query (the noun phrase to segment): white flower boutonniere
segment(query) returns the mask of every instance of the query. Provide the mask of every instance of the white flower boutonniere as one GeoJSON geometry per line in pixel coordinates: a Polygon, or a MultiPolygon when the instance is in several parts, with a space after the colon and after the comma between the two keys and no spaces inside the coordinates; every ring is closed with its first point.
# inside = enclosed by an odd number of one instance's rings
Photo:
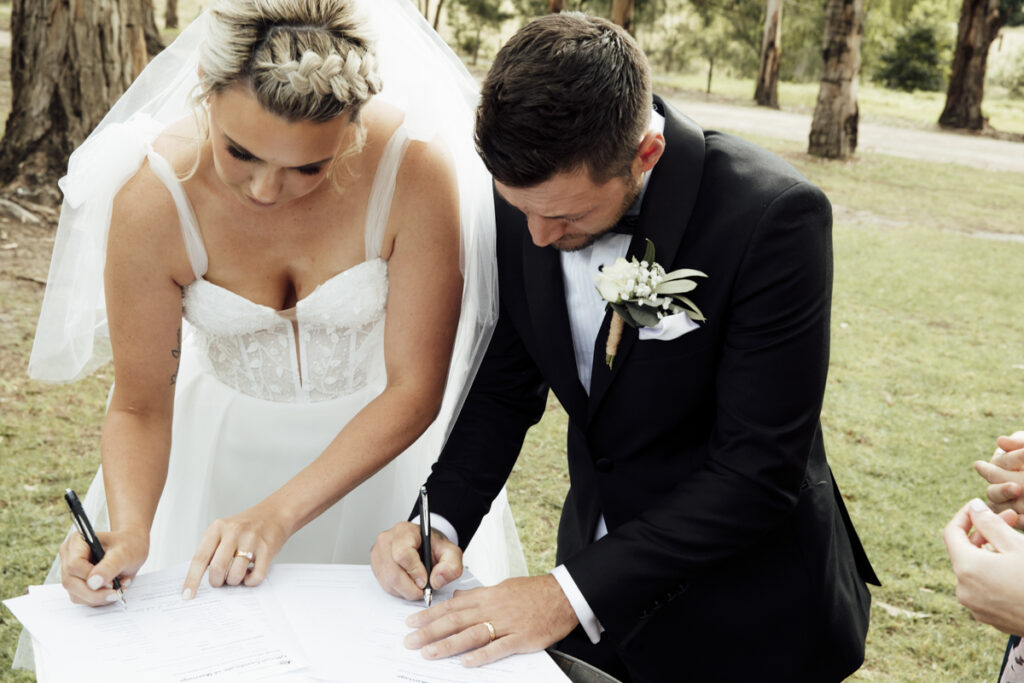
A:
{"type": "Polygon", "coordinates": [[[663,317],[684,312],[693,321],[707,320],[694,302],[683,295],[697,288],[697,284],[691,278],[708,276],[699,270],[683,269],[666,272],[663,266],[655,262],[655,247],[649,239],[643,260],[618,258],[613,263],[604,265],[595,279],[599,293],[613,311],[606,346],[606,363],[611,369],[623,329],[624,323],[636,328],[656,326],[663,317]]]}

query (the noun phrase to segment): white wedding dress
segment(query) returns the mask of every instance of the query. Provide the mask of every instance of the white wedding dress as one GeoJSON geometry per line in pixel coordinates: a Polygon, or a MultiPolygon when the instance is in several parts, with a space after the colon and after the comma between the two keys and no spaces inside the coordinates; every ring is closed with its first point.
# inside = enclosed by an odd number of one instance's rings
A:
{"type": "MultiPolygon", "coordinates": [[[[382,391],[386,381],[383,353],[384,327],[388,290],[388,265],[379,253],[398,171],[409,138],[401,125],[385,147],[372,186],[365,227],[365,261],[333,276],[287,311],[275,311],[206,280],[207,257],[192,207],[170,164],[151,149],[152,136],[159,132],[158,123],[139,115],[118,129],[120,149],[140,150],[174,199],[196,280],[184,288],[183,307],[185,324],[175,394],[173,430],[168,475],[152,527],[149,556],[141,571],[151,571],[189,560],[210,522],[246,510],[267,497],[316,458],[354,415],[382,391]]],[[[443,425],[435,424],[411,447],[289,539],[274,561],[366,564],[376,534],[409,517],[418,491],[442,445],[443,425]]],[[[474,539],[464,561],[484,583],[492,583],[526,572],[506,497],[502,496],[474,539]]],[[[109,529],[101,475],[96,477],[83,503],[98,529],[109,529]]]]}
{"type": "MultiPolygon", "coordinates": [[[[475,373],[498,313],[490,179],[472,147],[472,118],[477,94],[474,83],[459,61],[405,0],[360,1],[381,38],[378,47],[385,89],[378,97],[402,109],[407,116],[388,144],[376,171],[367,211],[364,261],[328,279],[288,311],[274,311],[203,279],[208,262],[195,216],[177,176],[151,145],[162,130],[192,112],[191,93],[196,82],[196,46],[204,39],[206,15],[202,15],[153,61],[70,160],[53,257],[29,371],[38,380],[65,382],[84,376],[110,358],[102,280],[111,207],[117,191],[146,161],[173,196],[196,280],[185,288],[182,350],[176,384],[172,440],[167,479],[152,525],[149,554],[141,572],[189,561],[210,521],[243,511],[262,500],[318,456],[350,419],[384,389],[383,333],[388,293],[388,268],[379,251],[398,169],[409,141],[440,137],[452,152],[458,175],[462,237],[463,304],[444,399],[438,418],[411,447],[288,540],[274,561],[366,563],[376,535],[409,515],[475,373]]],[[[485,584],[528,573],[504,491],[468,547],[463,562],[485,584]]],[[[82,501],[97,530],[109,529],[101,470],[82,501]]],[[[19,646],[14,666],[31,666],[31,653],[19,646]]],[[[59,557],[46,581],[59,581],[59,557]]]]}

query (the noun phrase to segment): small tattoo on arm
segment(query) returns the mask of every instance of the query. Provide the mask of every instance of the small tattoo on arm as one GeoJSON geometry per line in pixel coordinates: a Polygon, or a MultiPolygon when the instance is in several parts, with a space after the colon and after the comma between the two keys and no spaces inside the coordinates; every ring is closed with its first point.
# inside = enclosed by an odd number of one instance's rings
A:
{"type": "MultiPolygon", "coordinates": [[[[180,362],[182,335],[182,328],[179,324],[176,334],[176,340],[177,344],[175,348],[171,350],[171,355],[178,363],[170,379],[170,386],[174,386],[176,383],[180,362]]],[[[179,287],[182,298],[184,300],[185,292],[184,287],[179,287]]]]}

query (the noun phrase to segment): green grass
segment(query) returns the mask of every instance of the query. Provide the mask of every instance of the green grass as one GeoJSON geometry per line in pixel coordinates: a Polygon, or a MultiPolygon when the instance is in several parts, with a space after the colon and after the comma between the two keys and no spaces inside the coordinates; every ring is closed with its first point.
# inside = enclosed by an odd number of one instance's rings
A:
{"type": "Polygon", "coordinates": [[[833,309],[833,354],[823,420],[830,458],[868,551],[885,585],[874,592],[876,600],[907,611],[927,614],[924,618],[895,617],[874,608],[867,669],[899,680],[926,680],[931,664],[948,675],[947,681],[993,679],[1002,638],[974,623],[955,601],[952,576],[939,533],[954,511],[970,497],[983,495],[982,481],[969,469],[972,460],[990,457],[996,435],[1012,431],[1023,422],[1019,397],[1024,394],[1024,352],[1019,344],[1024,328],[1003,274],[1024,256],[1024,244],[1005,245],[915,224],[891,230],[839,225],[836,230],[836,293],[833,309]]]}
{"type": "MultiPolygon", "coordinates": [[[[0,559],[0,598],[21,595],[29,584],[43,581],[70,521],[62,502],[63,489],[72,486],[84,494],[98,465],[99,436],[107,389],[112,378],[108,370],[77,384],[60,386],[46,385],[29,380],[25,370],[39,307],[41,287],[33,282],[12,280],[5,271],[0,279],[0,296],[5,304],[0,319],[0,370],[0,559]]],[[[8,671],[20,628],[5,607],[0,610],[0,680],[32,680],[27,674],[8,671]]]]}
{"type": "MultiPolygon", "coordinates": [[[[886,123],[918,127],[935,127],[945,103],[945,92],[918,92],[908,93],[884,88],[862,80],[859,85],[857,99],[862,121],[886,123]]],[[[1004,88],[987,84],[982,110],[989,119],[990,125],[999,131],[1024,134],[1024,100],[1010,97],[1004,88]]],[[[779,82],[779,100],[781,109],[813,114],[819,88],[818,82],[806,83],[779,82]]],[[[735,103],[753,105],[754,83],[752,79],[737,78],[723,73],[713,75],[711,93],[735,103]]],[[[679,74],[654,74],[655,87],[667,87],[702,92],[706,91],[706,72],[695,72],[679,74]]]]}
{"type": "MultiPolygon", "coordinates": [[[[802,145],[755,140],[774,148],[825,189],[838,209],[834,231],[835,279],[831,369],[822,418],[830,461],[862,538],[884,585],[875,589],[866,665],[853,677],[857,680],[915,681],[994,680],[1006,637],[972,619],[954,598],[954,580],[940,536],[941,528],[967,499],[984,494],[983,481],[971,471],[971,461],[990,457],[996,436],[1024,426],[1024,327],[1014,274],[1024,256],[1024,243],[994,241],[971,236],[976,230],[1024,235],[1015,207],[1024,205],[1022,176],[871,155],[842,163],[821,162],[802,153],[802,145]]],[[[551,500],[565,489],[564,412],[554,406],[532,432],[509,486],[509,496],[518,519],[532,573],[550,569],[554,533],[536,537],[557,522],[551,500]]]]}

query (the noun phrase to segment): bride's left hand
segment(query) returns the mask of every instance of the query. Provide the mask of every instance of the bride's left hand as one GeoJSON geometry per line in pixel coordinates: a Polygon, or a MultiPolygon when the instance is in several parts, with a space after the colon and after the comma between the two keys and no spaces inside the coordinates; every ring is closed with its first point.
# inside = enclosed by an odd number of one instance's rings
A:
{"type": "Polygon", "coordinates": [[[260,504],[234,516],[214,521],[207,529],[192,559],[183,587],[182,598],[188,600],[196,594],[203,575],[209,568],[209,584],[215,588],[225,584],[235,586],[243,583],[248,586],[256,586],[265,579],[272,560],[280,550],[288,536],[284,524],[260,504]]]}

